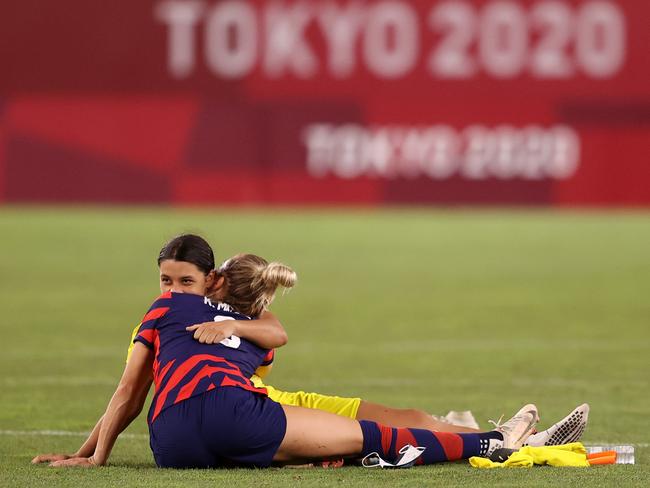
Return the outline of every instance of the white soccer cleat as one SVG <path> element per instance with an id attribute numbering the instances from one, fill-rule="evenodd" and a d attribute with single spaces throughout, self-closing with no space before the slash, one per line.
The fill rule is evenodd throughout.
<path id="1" fill-rule="evenodd" d="M 495 450 L 499 448 L 516 450 L 520 449 L 533 431 L 539 419 L 537 408 L 534 404 L 528 404 L 523 407 L 511 418 L 503 424 L 497 424 L 494 430 L 502 434 L 504 441 L 491 440 L 485 451 L 485 456 L 489 457 Z"/>
<path id="2" fill-rule="evenodd" d="M 534 447 L 557 445 L 566 444 L 579 441 L 585 430 L 588 421 L 589 409 L 589 405 L 585 403 L 579 406 L 563 419 L 549 428 L 541 432 L 531 435 L 528 439 L 527 444 Z"/>

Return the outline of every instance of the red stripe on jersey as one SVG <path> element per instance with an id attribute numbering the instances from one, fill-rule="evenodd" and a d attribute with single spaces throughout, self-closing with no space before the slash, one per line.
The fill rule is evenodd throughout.
<path id="1" fill-rule="evenodd" d="M 156 329 L 146 329 L 139 332 L 137 337 L 138 337 L 142 338 L 148 342 L 148 343 L 153 344 L 156 339 L 157 339 L 158 333 Z"/>
<path id="2" fill-rule="evenodd" d="M 152 417 L 152 421 L 158 416 L 166 400 L 169 391 L 177 385 L 187 373 L 194 366 L 203 359 L 199 356 L 194 356 L 183 363 L 176 369 L 162 391 L 160 393 L 156 401 L 156 403 Z M 160 381 L 156 385 L 157 389 L 160 388 Z"/>
<path id="3" fill-rule="evenodd" d="M 264 358 L 263 360 L 263 364 L 266 363 L 271 363 L 274 359 L 274 349 L 270 350 Z"/>
<path id="4" fill-rule="evenodd" d="M 441 432 L 433 432 L 434 437 L 435 436 L 442 446 L 446 456 L 449 461 L 453 461 L 461 459 L 463 450 L 463 439 L 459 435 L 451 433 Z"/>
<path id="5" fill-rule="evenodd" d="M 157 319 L 163 316 L 169 311 L 169 307 L 160 307 L 151 310 L 145 315 L 142 321 L 143 323 L 152 320 Z"/>
<path id="6" fill-rule="evenodd" d="M 157 356 L 160 349 L 160 339 L 158 331 L 158 329 L 155 329 L 157 333 L 155 334 L 154 341 L 153 346 L 154 344 L 154 350 L 156 353 Z"/>
<path id="7" fill-rule="evenodd" d="M 156 367 L 154 371 L 154 382 L 157 388 L 160 382 L 165 376 L 174 363 L 176 359 L 172 360 L 159 371 L 158 370 L 159 363 L 156 360 Z"/>
<path id="8" fill-rule="evenodd" d="M 172 297 L 172 293 L 171 291 L 167 291 L 167 292 L 161 294 L 157 299 L 171 299 Z"/>
<path id="9" fill-rule="evenodd" d="M 173 388 L 177 386 L 192 368 L 196 366 L 200 362 L 206 360 L 220 362 L 234 367 L 236 371 L 240 371 L 237 367 L 226 361 L 223 358 L 206 354 L 201 354 L 193 356 L 178 366 L 156 400 L 156 405 L 153 412 L 151 422 L 155 419 L 162 409 L 169 393 Z M 157 388 L 160 386 L 157 383 Z"/>
<path id="10" fill-rule="evenodd" d="M 179 392 L 173 403 L 177 403 L 191 397 L 196 387 L 200 381 L 216 372 L 220 372 L 238 375 L 242 374 L 238 370 L 234 370 L 216 366 L 206 365 L 193 377 L 191 381 L 183 386 Z"/>

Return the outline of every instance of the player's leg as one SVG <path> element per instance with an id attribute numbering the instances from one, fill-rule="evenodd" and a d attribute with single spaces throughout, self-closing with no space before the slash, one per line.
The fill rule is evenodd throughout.
<path id="1" fill-rule="evenodd" d="M 356 420 L 319 410 L 292 406 L 282 405 L 287 421 L 285 436 L 274 458 L 276 462 L 285 463 L 302 462 L 308 459 L 325 459 L 333 457 L 355 457 L 361 454 L 363 446 L 363 437 L 360 425 Z"/>
<path id="2" fill-rule="evenodd" d="M 411 427 L 446 432 L 463 433 L 480 432 L 480 430 L 458 426 L 437 420 L 422 410 L 412 409 L 399 409 L 354 398 L 324 395 L 318 393 L 301 391 L 291 392 L 280 390 L 270 385 L 266 385 L 259 379 L 254 376 L 252 380 L 257 387 L 267 387 L 269 398 L 283 405 L 315 409 L 358 420 L 369 420 L 396 427 Z"/>
<path id="3" fill-rule="evenodd" d="M 263 379 L 256 375 L 252 375 L 251 380 L 257 388 L 266 388 L 269 397 L 274 401 L 283 405 L 294 406 L 321 410 L 346 417 L 355 419 L 361 402 L 361 398 L 353 398 L 325 395 L 317 393 L 300 391 L 292 392 L 284 391 L 264 383 Z"/>
<path id="4" fill-rule="evenodd" d="M 395 427 L 412 427 L 443 432 L 462 433 L 475 433 L 482 432 L 479 430 L 455 425 L 434 419 L 431 415 L 421 410 L 415 409 L 398 409 L 362 400 L 359 406 L 356 416 L 356 420 L 370 420 L 385 425 L 389 425 Z"/>
<path id="5" fill-rule="evenodd" d="M 430 464 L 467 458 L 473 456 L 486 455 L 491 450 L 501 447 L 519 448 L 526 439 L 534 427 L 538 417 L 535 405 L 527 405 L 497 430 L 485 433 L 444 433 L 421 429 L 387 427 L 372 421 L 357 421 L 320 411 L 287 406 L 282 407 L 286 417 L 286 429 L 284 438 L 273 459 L 277 462 L 302 462 L 306 459 L 320 459 L 339 456 L 350 457 L 362 457 L 374 452 L 387 461 L 394 462 L 404 446 L 409 445 L 426 448 L 417 462 L 424 464 Z"/>

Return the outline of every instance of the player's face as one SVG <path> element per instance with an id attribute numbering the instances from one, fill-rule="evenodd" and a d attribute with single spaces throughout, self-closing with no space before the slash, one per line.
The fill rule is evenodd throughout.
<path id="1" fill-rule="evenodd" d="M 173 291 L 179 293 L 184 293 L 200 295 L 205 295 L 206 291 L 213 281 L 213 275 L 212 271 L 207 277 L 196 265 L 188 262 L 171 260 L 165 260 L 160 263 L 160 286 L 161 292 Z"/>

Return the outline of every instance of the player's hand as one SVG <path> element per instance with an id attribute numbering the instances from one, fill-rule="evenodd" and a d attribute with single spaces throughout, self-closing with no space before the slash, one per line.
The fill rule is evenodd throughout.
<path id="1" fill-rule="evenodd" d="M 92 457 L 87 458 L 85 457 L 75 457 L 67 459 L 53 462 L 48 466 L 55 467 L 97 467 L 97 465 Z"/>
<path id="2" fill-rule="evenodd" d="M 36 464 L 48 462 L 50 463 L 52 462 L 70 459 L 73 455 L 63 454 L 52 453 L 46 454 L 39 455 L 32 459 L 31 463 Z"/>
<path id="3" fill-rule="evenodd" d="M 333 460 L 325 460 L 321 462 L 321 467 L 327 469 L 331 469 L 340 468 L 344 466 L 345 462 L 343 458 L 339 459 Z"/>
<path id="4" fill-rule="evenodd" d="M 193 337 L 201 343 L 206 344 L 217 344 L 235 334 L 236 326 L 236 321 L 223 321 L 221 322 L 208 322 L 194 325 L 186 328 L 186 330 L 194 332 Z"/>

